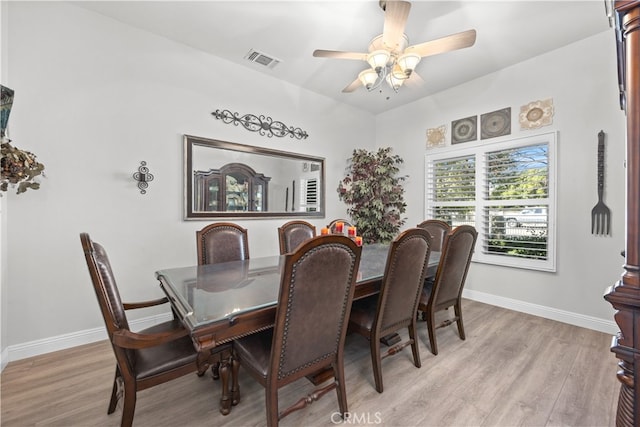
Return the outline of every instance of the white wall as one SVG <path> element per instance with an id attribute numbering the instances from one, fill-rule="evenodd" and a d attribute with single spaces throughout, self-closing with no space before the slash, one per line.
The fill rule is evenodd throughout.
<path id="1" fill-rule="evenodd" d="M 619 254 L 625 244 L 624 198 L 625 194 L 625 116 L 619 109 L 614 34 L 611 30 L 421 100 L 377 117 L 377 142 L 379 146 L 394 145 L 394 151 L 404 159 L 411 176 L 406 186 L 407 194 L 420 194 L 424 188 L 424 157 L 426 129 L 447 124 L 447 141 L 450 141 L 452 120 L 512 107 L 511 136 L 484 140 L 488 143 L 553 131 L 558 131 L 558 158 L 557 273 L 546 273 L 473 263 L 465 289 L 470 297 L 566 320 L 567 315 L 577 324 L 582 320 L 613 325 L 613 309 L 602 297 L 605 289 L 619 278 L 624 260 Z M 590 212 L 597 201 L 596 184 L 597 134 L 601 129 L 606 132 L 605 202 L 612 210 L 612 235 L 607 237 L 591 235 Z M 532 101 L 553 98 L 555 113 L 552 125 L 533 130 L 520 130 L 518 116 L 521 106 Z M 407 225 L 412 226 L 423 220 L 425 200 L 421 197 L 408 202 Z"/>
<path id="2" fill-rule="evenodd" d="M 10 227 L 3 227 L 9 248 L 3 251 L 3 318 L 8 322 L 2 344 L 16 350 L 16 358 L 33 354 L 62 337 L 104 328 L 90 282 L 77 234 L 85 230 L 108 249 L 124 300 L 140 300 L 162 295 L 152 273 L 157 269 L 192 264 L 195 258 L 195 232 L 207 222 L 182 220 L 182 133 L 327 157 L 327 219 L 344 216 L 346 208 L 335 191 L 353 149 L 392 145 L 405 162 L 402 173 L 407 173 L 407 227 L 423 220 L 424 154 L 426 128 L 511 105 L 514 116 L 519 106 L 536 99 L 554 98 L 556 112 L 553 125 L 540 131 L 559 131 L 558 272 L 552 274 L 473 264 L 467 288 L 477 298 L 522 305 L 613 324 L 611 307 L 602 300 L 602 293 L 621 273 L 624 224 L 624 139 L 623 116 L 618 107 L 613 33 L 605 33 L 376 117 L 170 41 L 62 2 L 10 2 L 5 9 L 10 43 L 1 55 L 9 60 L 7 84 L 17 92 L 11 119 L 11 136 L 17 146 L 35 152 L 47 168 L 41 189 L 20 195 L 8 193 Z M 305 129 L 311 136 L 306 140 L 267 138 L 217 121 L 209 114 L 219 107 L 243 113 L 264 114 Z M 613 211 L 613 237 L 591 236 L 589 212 L 595 201 L 596 132 L 602 129 L 608 134 L 606 201 Z M 249 231 L 252 258 L 277 252 L 276 229 L 283 219 L 242 221 Z M 143 159 L 155 176 L 146 195 L 141 195 L 131 177 Z M 512 137 L 528 134 L 519 130 L 514 119 Z M 318 227 L 328 220 L 313 220 Z"/>
<path id="3" fill-rule="evenodd" d="M 196 257 L 195 232 L 208 222 L 182 220 L 183 133 L 323 157 L 327 158 L 327 218 L 344 217 L 345 205 L 338 201 L 336 190 L 355 142 L 374 141 L 373 116 L 286 84 L 265 75 L 138 30 L 64 2 L 10 2 L 9 7 L 9 68 L 15 100 L 11 118 L 12 139 L 20 147 L 34 152 L 46 168 L 40 189 L 19 195 L 7 194 L 12 206 L 8 236 L 8 346 L 13 346 L 98 327 L 104 329 L 80 245 L 79 233 L 85 231 L 108 250 L 124 300 L 142 300 L 162 296 L 153 272 L 159 269 L 194 264 Z M 310 136 L 305 140 L 264 137 L 214 119 L 210 113 L 220 107 L 243 113 L 263 114 L 306 130 Z M 264 256 L 278 251 L 276 228 L 284 219 L 241 221 L 249 231 L 251 257 Z M 143 159 L 155 176 L 145 196 L 141 195 L 132 176 Z M 310 221 L 319 227 L 326 225 L 326 218 Z"/>
<path id="4" fill-rule="evenodd" d="M 7 287 L 6 249 L 7 245 L 6 232 L 7 228 L 6 213 L 6 196 L 0 199 L 0 369 L 4 368 L 8 360 L 8 347 L 6 338 L 7 334 L 7 298 L 3 298 L 7 293 Z M 3 84 L 8 76 L 7 71 L 7 49 L 8 43 L 7 32 L 8 22 L 6 10 L 6 2 L 0 2 L 0 84 Z"/>

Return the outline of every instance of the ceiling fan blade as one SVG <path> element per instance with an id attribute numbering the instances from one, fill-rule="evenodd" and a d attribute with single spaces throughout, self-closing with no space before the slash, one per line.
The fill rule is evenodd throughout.
<path id="1" fill-rule="evenodd" d="M 410 2 L 404 1 L 394 1 L 388 0 L 384 6 L 385 14 L 383 32 L 382 37 L 383 45 L 392 52 L 395 51 L 401 50 L 401 44 L 404 33 L 405 26 L 407 21 L 411 6 Z"/>
<path id="2" fill-rule="evenodd" d="M 423 86 L 425 82 L 424 81 L 420 75 L 419 75 L 414 71 L 413 71 L 408 79 L 407 78 L 406 84 L 413 87 L 418 87 Z"/>
<path id="3" fill-rule="evenodd" d="M 340 59 L 344 59 L 361 60 L 366 61 L 367 53 L 362 53 L 348 52 L 328 50 L 322 50 L 318 49 L 313 52 L 313 57 L 320 57 Z"/>
<path id="4" fill-rule="evenodd" d="M 464 48 L 472 46 L 475 42 L 476 38 L 476 30 L 468 30 L 465 31 L 415 45 L 407 47 L 404 53 L 417 53 L 422 57 L 434 55 L 446 52 Z"/>
<path id="5" fill-rule="evenodd" d="M 358 78 L 355 80 L 347 86 L 341 91 L 344 93 L 349 93 L 354 91 L 360 87 L 363 86 Z"/>

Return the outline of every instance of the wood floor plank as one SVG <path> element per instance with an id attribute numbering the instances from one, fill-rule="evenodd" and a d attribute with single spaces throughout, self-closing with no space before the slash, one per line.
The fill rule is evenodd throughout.
<path id="1" fill-rule="evenodd" d="M 375 392 L 368 343 L 358 335 L 348 336 L 345 351 L 345 370 L 349 409 L 352 413 L 351 425 L 414 426 L 614 426 L 619 384 L 615 377 L 617 363 L 609 349 L 611 337 L 601 333 L 472 301 L 464 300 L 463 311 L 467 340 L 460 340 L 455 325 L 439 329 L 437 335 L 440 353 L 437 357 L 430 353 L 425 322 L 417 324 L 422 368 L 414 367 L 409 349 L 383 361 L 384 394 Z M 1 375 L 0 425 L 4 427 L 53 426 L 69 427 L 120 426 L 121 407 L 111 416 L 106 415 L 116 361 L 107 341 L 9 363 Z M 138 393 L 134 426 L 195 426 L 263 426 L 265 422 L 264 389 L 248 375 L 241 372 L 240 381 L 242 400 L 227 417 L 219 414 L 220 383 L 207 376 L 188 375 L 173 381 Z M 339 423 L 336 413 L 338 405 L 335 393 L 329 393 L 326 397 L 282 420 L 281 426 L 330 426 Z M 314 388 L 308 381 L 299 381 L 282 389 L 280 395 L 281 407 L 291 403 Z"/>
<path id="2" fill-rule="evenodd" d="M 610 339 L 594 331 L 589 332 L 583 339 L 583 343 L 579 347 L 575 361 L 565 380 L 563 388 L 559 394 L 555 406 L 550 415 L 549 424 L 554 425 L 586 425 L 588 424 L 605 426 L 615 424 L 611 407 L 616 403 L 619 384 L 610 382 L 610 378 L 615 375 L 617 369 L 615 356 L 606 348 L 610 343 Z M 583 417 L 586 413 L 590 414 L 588 421 Z"/>

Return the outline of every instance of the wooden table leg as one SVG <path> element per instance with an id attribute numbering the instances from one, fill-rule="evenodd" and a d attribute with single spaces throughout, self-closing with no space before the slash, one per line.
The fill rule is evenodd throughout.
<path id="1" fill-rule="evenodd" d="M 238 360 L 232 356 L 231 357 L 232 379 L 231 394 L 232 404 L 233 406 L 237 405 L 240 401 L 239 379 L 238 377 L 240 364 Z"/>
<path id="2" fill-rule="evenodd" d="M 232 402 L 229 391 L 229 359 L 223 356 L 221 359 L 220 368 L 220 375 L 222 390 L 220 401 L 220 411 L 222 415 L 227 415 L 230 413 Z"/>

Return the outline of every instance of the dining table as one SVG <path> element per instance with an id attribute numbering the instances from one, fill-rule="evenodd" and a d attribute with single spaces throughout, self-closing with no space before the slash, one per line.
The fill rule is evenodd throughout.
<path id="1" fill-rule="evenodd" d="M 221 263 L 162 269 L 155 273 L 162 289 L 172 304 L 172 308 L 192 337 L 196 351 L 209 352 L 217 346 L 272 327 L 274 323 L 282 271 L 285 255 L 278 255 Z M 363 244 L 354 293 L 354 300 L 378 294 L 384 273 L 390 244 Z M 220 371 L 223 386 L 220 410 L 225 416 L 239 400 L 236 380 L 228 392 L 228 373 L 232 362 L 229 357 L 221 362 Z M 435 276 L 440 256 L 440 252 L 430 252 L 426 277 Z"/>

